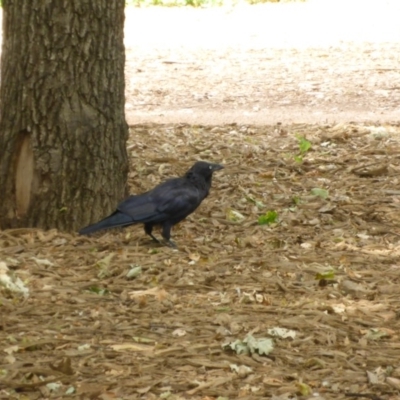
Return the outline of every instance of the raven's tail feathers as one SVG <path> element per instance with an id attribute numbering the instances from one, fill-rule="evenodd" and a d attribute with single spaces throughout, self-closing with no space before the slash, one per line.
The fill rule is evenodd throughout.
<path id="1" fill-rule="evenodd" d="M 130 225 L 135 223 L 130 216 L 127 215 L 118 211 L 112 214 L 104 219 L 96 223 L 83 228 L 79 232 L 80 235 L 87 235 L 101 230 L 113 228 L 118 227 L 122 227 Z"/>

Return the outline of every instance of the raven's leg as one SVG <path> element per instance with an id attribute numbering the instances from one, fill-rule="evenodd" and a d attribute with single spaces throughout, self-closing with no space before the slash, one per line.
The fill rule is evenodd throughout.
<path id="1" fill-rule="evenodd" d="M 152 224 L 148 223 L 146 224 L 144 224 L 144 229 L 146 234 L 150 236 L 155 242 L 160 243 L 160 241 L 152 234 L 153 226 Z"/>
<path id="2" fill-rule="evenodd" d="M 165 240 L 167 245 L 173 248 L 177 248 L 176 244 L 170 239 L 171 237 L 171 230 L 173 225 L 169 222 L 165 222 L 162 226 L 162 236 Z"/>

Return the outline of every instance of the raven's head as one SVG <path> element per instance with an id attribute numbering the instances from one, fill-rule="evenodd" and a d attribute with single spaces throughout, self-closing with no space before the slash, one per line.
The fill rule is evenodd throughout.
<path id="1" fill-rule="evenodd" d="M 218 164 L 201 161 L 198 161 L 191 167 L 187 173 L 188 174 L 196 174 L 201 176 L 208 180 L 212 177 L 213 172 L 220 170 L 224 168 L 222 165 Z"/>
<path id="2" fill-rule="evenodd" d="M 199 194 L 201 194 L 203 198 L 207 197 L 212 183 L 212 176 L 214 171 L 220 170 L 224 168 L 222 165 L 218 164 L 210 163 L 202 161 L 197 161 L 186 173 L 184 177 L 193 183 L 200 191 Z"/>

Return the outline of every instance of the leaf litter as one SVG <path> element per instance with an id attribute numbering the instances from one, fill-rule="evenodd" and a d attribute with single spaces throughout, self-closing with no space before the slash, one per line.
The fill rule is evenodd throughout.
<path id="1" fill-rule="evenodd" d="M 143 192 L 165 178 L 182 173 L 196 159 L 221 162 L 227 167 L 215 177 L 210 195 L 196 212 L 174 230 L 178 251 L 152 243 L 144 235 L 140 226 L 107 232 L 90 237 L 28 228 L 0 231 L 0 257 L 7 280 L 29 290 L 28 296 L 0 285 L 0 398 L 84 398 L 153 399 L 162 397 L 175 399 L 234 398 L 298 398 L 345 399 L 347 394 L 372 394 L 382 399 L 397 398 L 399 391 L 400 374 L 399 303 L 398 288 L 400 276 L 400 198 L 399 181 L 400 127 L 394 124 L 389 126 L 344 124 L 319 126 L 297 124 L 283 127 L 269 126 L 262 127 L 231 125 L 212 127 L 181 125 L 139 125 L 131 127 L 129 184 L 132 193 Z M 253 350 L 264 340 L 273 340 L 273 351 L 233 352 L 222 347 L 223 343 L 233 343 L 252 337 Z M 298 163 L 298 136 L 306 138 L 311 144 Z M 272 223 L 259 225 L 259 217 L 272 210 L 280 217 Z M 372 164 L 380 173 L 364 174 Z"/>

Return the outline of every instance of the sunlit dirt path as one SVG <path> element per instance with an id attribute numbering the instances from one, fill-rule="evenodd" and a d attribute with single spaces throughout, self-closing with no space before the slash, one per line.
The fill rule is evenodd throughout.
<path id="1" fill-rule="evenodd" d="M 154 8 L 146 9 L 126 8 L 126 74 L 127 116 L 129 123 L 153 122 L 170 123 L 220 124 L 233 122 L 259 124 L 300 122 L 319 123 L 342 121 L 372 121 L 389 122 L 397 120 L 400 113 L 400 25 L 396 17 L 400 14 L 400 3 L 392 1 L 371 2 L 354 0 L 350 2 L 315 0 L 308 3 L 272 4 L 205 9 L 181 8 Z"/>

